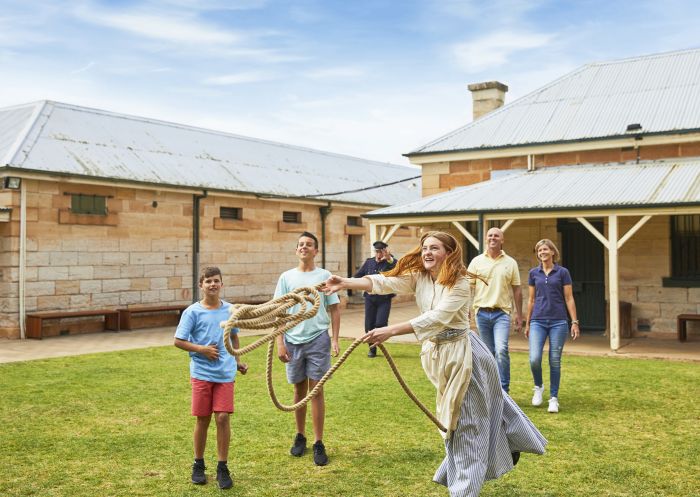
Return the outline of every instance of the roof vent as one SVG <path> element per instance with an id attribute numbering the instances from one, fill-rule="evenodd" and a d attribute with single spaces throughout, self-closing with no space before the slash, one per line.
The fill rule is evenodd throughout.
<path id="1" fill-rule="evenodd" d="M 642 129 L 642 125 L 639 123 L 635 123 L 627 125 L 626 132 L 632 132 L 639 131 Z"/>

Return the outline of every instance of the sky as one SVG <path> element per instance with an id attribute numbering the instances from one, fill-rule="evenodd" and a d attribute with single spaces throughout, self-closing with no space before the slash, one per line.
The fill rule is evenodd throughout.
<path id="1" fill-rule="evenodd" d="M 288 0 L 170 0 L 130 1 L 64 0 L 0 0 L 0 108 L 45 99 L 190 125 L 396 164 L 409 164 L 405 154 L 471 121 L 472 106 L 468 83 L 498 80 L 508 85 L 507 104 L 585 64 L 593 62 L 699 47 L 700 2 L 693 0 L 580 1 L 530 0 Z"/>

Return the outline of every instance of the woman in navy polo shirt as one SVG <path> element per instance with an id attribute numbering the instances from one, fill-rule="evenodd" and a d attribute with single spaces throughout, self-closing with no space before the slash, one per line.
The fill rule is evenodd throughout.
<path id="1" fill-rule="evenodd" d="M 529 338 L 529 360 L 535 386 L 532 403 L 535 407 L 542 404 L 544 388 L 541 362 L 545 340 L 549 338 L 550 394 L 548 413 L 559 413 L 558 395 L 561 373 L 561 358 L 569 327 L 567 319 L 571 317 L 570 333 L 574 340 L 578 338 L 580 331 L 572 289 L 572 280 L 568 269 L 558 265 L 559 251 L 550 239 L 541 239 L 535 246 L 535 252 L 541 264 L 529 271 L 529 293 L 525 336 Z"/>

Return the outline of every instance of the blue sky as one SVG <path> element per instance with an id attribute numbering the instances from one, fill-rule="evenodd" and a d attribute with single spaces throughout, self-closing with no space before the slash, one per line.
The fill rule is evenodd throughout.
<path id="1" fill-rule="evenodd" d="M 688 48 L 699 48 L 700 2 L 693 0 L 638 1 L 448 0 L 363 1 L 308 0 L 292 1 L 259 0 L 73 1 L 0 1 L 0 107 L 46 99 L 204 127 L 392 163 L 408 164 L 402 155 L 472 120 L 468 83 L 497 80 L 509 85 L 508 103 L 586 63 Z"/>

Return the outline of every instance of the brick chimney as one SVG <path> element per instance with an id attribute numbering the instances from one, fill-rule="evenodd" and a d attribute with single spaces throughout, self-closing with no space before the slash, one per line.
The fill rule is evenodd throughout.
<path id="1" fill-rule="evenodd" d="M 473 119 L 475 120 L 484 115 L 504 105 L 505 94 L 508 90 L 508 86 L 497 81 L 469 84 L 468 89 L 472 92 L 473 106 Z"/>

